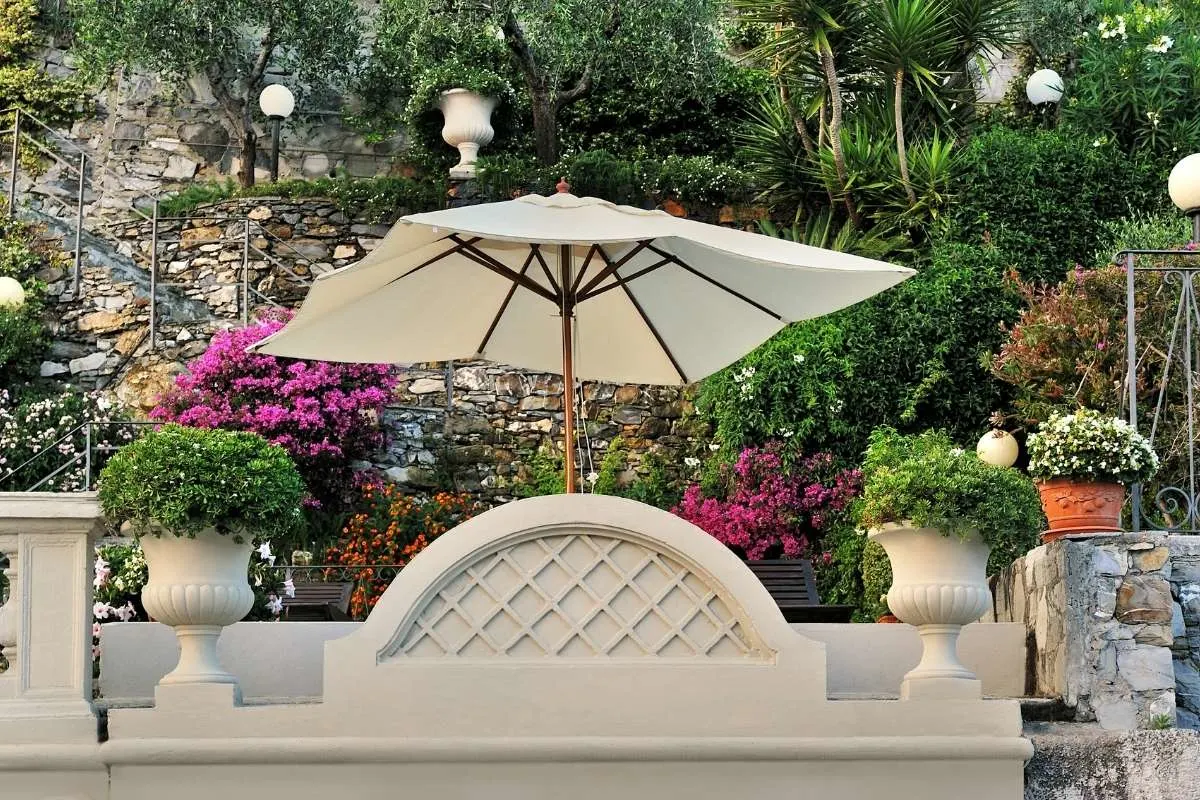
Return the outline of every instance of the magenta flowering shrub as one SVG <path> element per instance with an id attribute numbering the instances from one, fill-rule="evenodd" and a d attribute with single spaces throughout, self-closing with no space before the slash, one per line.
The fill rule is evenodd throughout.
<path id="1" fill-rule="evenodd" d="M 775 443 L 759 448 L 751 447 L 743 450 L 734 466 L 721 476 L 719 490 L 707 494 L 700 484 L 689 486 L 674 513 L 698 526 L 747 559 L 810 557 L 820 550 L 819 544 L 826 531 L 840 520 L 842 514 L 861 490 L 862 479 L 859 470 L 838 470 L 830 453 L 785 458 L 782 445 Z"/>
<path id="2" fill-rule="evenodd" d="M 315 504 L 339 506 L 353 480 L 352 461 L 365 459 L 384 442 L 378 418 L 396 382 L 391 366 L 297 360 L 246 352 L 247 347 L 282 328 L 291 312 L 278 312 L 271 318 L 214 336 L 207 351 L 189 366 L 189 372 L 178 377 L 175 386 L 162 395 L 151 417 L 188 426 L 255 432 L 286 449 L 295 460 Z"/>

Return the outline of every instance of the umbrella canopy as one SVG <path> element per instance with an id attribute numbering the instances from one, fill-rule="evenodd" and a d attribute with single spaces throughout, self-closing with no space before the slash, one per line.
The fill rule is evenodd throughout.
<path id="1" fill-rule="evenodd" d="M 375 250 L 357 263 L 318 278 L 295 317 L 283 329 L 252 348 L 273 355 L 336 361 L 402 363 L 477 358 L 564 375 L 567 391 L 566 434 L 572 440 L 574 378 L 677 386 L 697 381 L 740 358 L 789 323 L 829 313 L 872 296 L 913 274 L 912 270 L 869 259 L 561 192 L 550 197 L 536 196 L 407 216 L 399 220 Z M 573 487 L 572 458 L 567 459 L 569 489 Z"/>

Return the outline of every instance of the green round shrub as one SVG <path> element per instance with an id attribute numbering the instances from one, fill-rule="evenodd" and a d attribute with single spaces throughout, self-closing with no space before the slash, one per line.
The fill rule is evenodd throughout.
<path id="1" fill-rule="evenodd" d="M 875 541 L 868 539 L 862 549 L 861 568 L 863 589 L 862 610 L 873 620 L 890 612 L 885 597 L 891 586 L 893 576 L 889 559 L 882 545 Z"/>
<path id="2" fill-rule="evenodd" d="M 128 445 L 114 455 L 100 474 L 99 499 L 104 514 L 115 523 L 129 522 L 135 535 L 167 531 L 178 536 L 191 536 L 210 527 L 239 541 L 244 537 L 269 538 L 289 533 L 302 522 L 301 506 L 305 487 L 292 459 L 282 447 L 270 443 L 257 434 L 216 429 L 190 428 L 169 423 Z"/>
<path id="3" fill-rule="evenodd" d="M 1039 496 L 1032 482 L 1020 471 L 983 462 L 973 451 L 956 447 L 948 435 L 934 431 L 905 436 L 888 427 L 874 430 L 863 467 L 864 493 L 856 508 L 858 523 L 867 528 L 902 522 L 918 527 L 938 528 L 947 535 L 965 536 L 975 530 L 992 549 L 990 565 L 1004 567 L 1036 545 L 1044 522 Z"/>

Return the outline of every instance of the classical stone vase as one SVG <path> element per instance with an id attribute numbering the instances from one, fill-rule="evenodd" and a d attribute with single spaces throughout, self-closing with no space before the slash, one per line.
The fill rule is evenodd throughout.
<path id="1" fill-rule="evenodd" d="M 248 539 L 240 543 L 210 528 L 197 533 L 193 539 L 166 533 L 141 537 L 141 545 L 148 567 L 148 580 L 142 591 L 142 604 L 152 618 L 174 628 L 181 650 L 178 665 L 161 680 L 161 684 L 184 684 L 205 683 L 236 684 L 236 678 L 222 667 L 217 656 L 217 643 L 223 628 L 241 620 L 253 606 L 254 596 L 246 578 L 252 546 Z"/>
<path id="2" fill-rule="evenodd" d="M 888 606 L 898 619 L 917 628 L 924 646 L 920 663 L 905 676 L 901 689 L 902 699 L 922 697 L 951 698 L 980 697 L 980 684 L 976 677 L 958 658 L 957 643 L 962 626 L 977 621 L 991 604 L 991 594 L 986 579 L 986 568 L 990 548 L 975 531 L 964 539 L 956 535 L 947 536 L 935 528 L 918 528 L 904 524 L 887 524 L 871 531 L 869 535 L 885 549 L 892 567 L 893 583 L 887 594 Z"/>
<path id="3" fill-rule="evenodd" d="M 476 174 L 476 163 L 480 147 L 490 143 L 495 135 L 490 121 L 491 115 L 498 102 L 496 98 L 487 97 L 460 87 L 442 92 L 438 106 L 444 115 L 443 139 L 446 143 L 459 149 L 460 161 L 450 169 L 450 176 L 456 178 L 474 178 Z"/>
<path id="4" fill-rule="evenodd" d="M 1118 483 L 1085 481 L 1068 478 L 1054 478 L 1037 484 L 1043 507 L 1050 527 L 1042 535 L 1042 541 L 1047 542 L 1075 534 L 1121 532 L 1121 512 L 1125 498 L 1125 487 Z"/>

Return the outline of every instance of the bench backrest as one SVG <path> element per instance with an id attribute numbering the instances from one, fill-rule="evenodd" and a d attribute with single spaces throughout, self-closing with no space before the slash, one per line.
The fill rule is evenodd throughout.
<path id="1" fill-rule="evenodd" d="M 818 606 L 820 602 L 811 561 L 803 559 L 779 560 L 749 561 L 748 565 L 781 608 L 800 606 Z"/>

